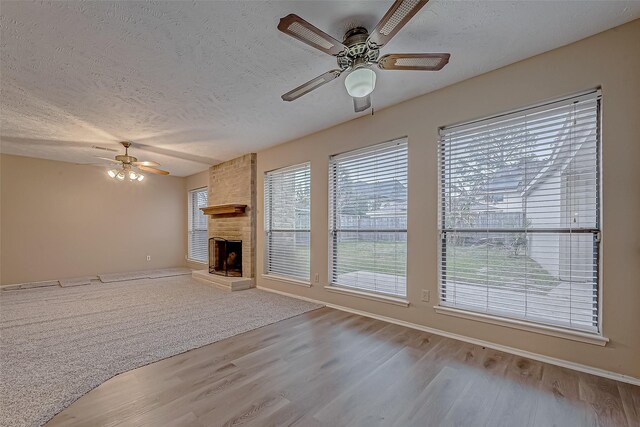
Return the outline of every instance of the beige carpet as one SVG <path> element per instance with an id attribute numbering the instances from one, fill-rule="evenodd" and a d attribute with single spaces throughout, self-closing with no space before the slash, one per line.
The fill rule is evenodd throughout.
<path id="1" fill-rule="evenodd" d="M 254 289 L 232 293 L 195 282 L 190 276 L 171 277 L 96 284 L 67 288 L 53 287 L 1 292 L 0 298 L 0 426 L 28 426 L 41 425 L 88 391 L 117 374 L 244 332 L 319 308 L 314 304 Z"/>

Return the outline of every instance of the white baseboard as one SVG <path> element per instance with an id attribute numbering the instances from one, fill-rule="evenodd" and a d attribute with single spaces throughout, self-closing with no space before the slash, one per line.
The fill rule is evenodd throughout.
<path id="1" fill-rule="evenodd" d="M 334 304 L 260 286 L 256 288 L 263 290 L 322 305 L 339 310 L 367 317 L 434 334 L 461 341 L 481 346 L 550 364 L 630 384 L 640 386 L 640 379 L 630 376 L 601 369 L 536 353 L 494 343 L 441 330 L 372 313 Z"/>

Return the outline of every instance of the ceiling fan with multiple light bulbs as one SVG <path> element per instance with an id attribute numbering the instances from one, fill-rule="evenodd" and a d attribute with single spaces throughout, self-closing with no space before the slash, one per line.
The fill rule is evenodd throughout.
<path id="1" fill-rule="evenodd" d="M 144 179 L 144 175 L 136 169 L 138 169 L 152 173 L 163 175 L 169 175 L 168 171 L 154 168 L 161 165 L 159 163 L 151 161 L 140 161 L 135 157 L 129 155 L 128 150 L 132 144 L 131 142 L 124 141 L 120 143 L 125 147 L 125 154 L 115 156 L 115 159 L 105 157 L 95 156 L 101 159 L 114 163 L 117 163 L 122 167 L 111 169 L 107 172 L 110 177 L 116 179 L 123 181 L 128 178 L 131 181 L 141 181 Z"/>
<path id="2" fill-rule="evenodd" d="M 337 78 L 343 73 L 348 73 L 345 79 L 346 90 L 353 99 L 355 112 L 361 112 L 371 107 L 370 95 L 375 88 L 376 74 L 372 68 L 376 66 L 382 70 L 400 70 L 439 71 L 449 62 L 450 53 L 423 53 L 389 54 L 379 57 L 379 51 L 429 0 L 396 0 L 371 33 L 361 26 L 346 31 L 342 43 L 293 13 L 280 20 L 278 27 L 280 31 L 328 54 L 336 57 L 339 68 L 327 72 L 282 95 L 283 101 L 292 101 Z"/>

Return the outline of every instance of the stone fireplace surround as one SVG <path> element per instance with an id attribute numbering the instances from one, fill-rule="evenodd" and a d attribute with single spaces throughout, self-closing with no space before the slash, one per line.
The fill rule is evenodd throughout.
<path id="1" fill-rule="evenodd" d="M 215 206 L 237 204 L 246 206 L 243 213 L 214 214 L 210 215 L 208 221 L 208 238 L 217 237 L 232 240 L 242 240 L 242 277 L 228 277 L 210 274 L 208 270 L 201 270 L 193 272 L 193 277 L 208 284 L 233 290 L 240 290 L 255 286 L 255 265 L 256 253 L 255 249 L 256 233 L 256 187 L 257 181 L 256 170 L 256 154 L 252 153 L 214 166 L 209 169 L 208 196 L 208 206 Z"/>

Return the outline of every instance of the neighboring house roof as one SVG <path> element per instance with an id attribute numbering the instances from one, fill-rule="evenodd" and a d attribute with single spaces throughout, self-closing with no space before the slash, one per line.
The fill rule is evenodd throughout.
<path id="1" fill-rule="evenodd" d="M 498 207 L 492 204 L 479 202 L 476 201 L 476 203 L 470 206 L 469 211 L 472 212 L 483 212 L 490 211 L 492 212 L 498 210 Z"/>
<path id="2" fill-rule="evenodd" d="M 523 190 L 521 195 L 524 197 L 528 196 L 535 188 L 556 172 L 564 170 L 571 162 L 574 157 L 572 156 L 562 156 L 560 155 L 564 146 L 571 142 L 570 131 L 571 133 L 571 125 L 568 123 L 559 133 L 559 142 L 554 149 L 550 161 L 544 163 L 547 163 Z M 578 152 L 586 140 L 593 136 L 595 131 L 593 131 L 576 141 L 574 138 L 573 142 L 575 144 L 574 152 Z"/>
<path id="3" fill-rule="evenodd" d="M 558 134 L 560 143 L 555 147 L 550 159 L 550 160 L 540 171 L 523 191 L 521 196 L 526 197 L 538 185 L 542 182 L 555 170 L 560 157 L 559 155 L 562 147 L 567 138 L 562 138 L 562 136 L 567 135 L 571 128 L 570 122 L 565 124 Z"/>
<path id="4" fill-rule="evenodd" d="M 355 193 L 365 193 L 374 195 L 378 198 L 383 199 L 387 201 L 391 200 L 400 201 L 406 200 L 406 188 L 403 184 L 396 180 L 385 180 L 374 182 L 356 181 L 351 184 L 351 187 Z M 397 195 L 405 193 L 405 196 L 398 197 Z"/>
<path id="5" fill-rule="evenodd" d="M 382 206 L 378 209 L 374 211 L 368 212 L 365 215 L 369 217 L 395 217 L 393 216 L 402 217 L 406 217 L 407 211 L 407 207 L 406 203 L 389 203 Z"/>
<path id="6" fill-rule="evenodd" d="M 519 196 L 521 191 L 533 180 L 544 166 L 546 162 L 535 159 L 526 159 L 526 166 L 523 161 L 519 164 L 509 165 L 495 172 L 488 182 L 485 190 L 490 193 L 499 193 L 518 192 Z"/>

